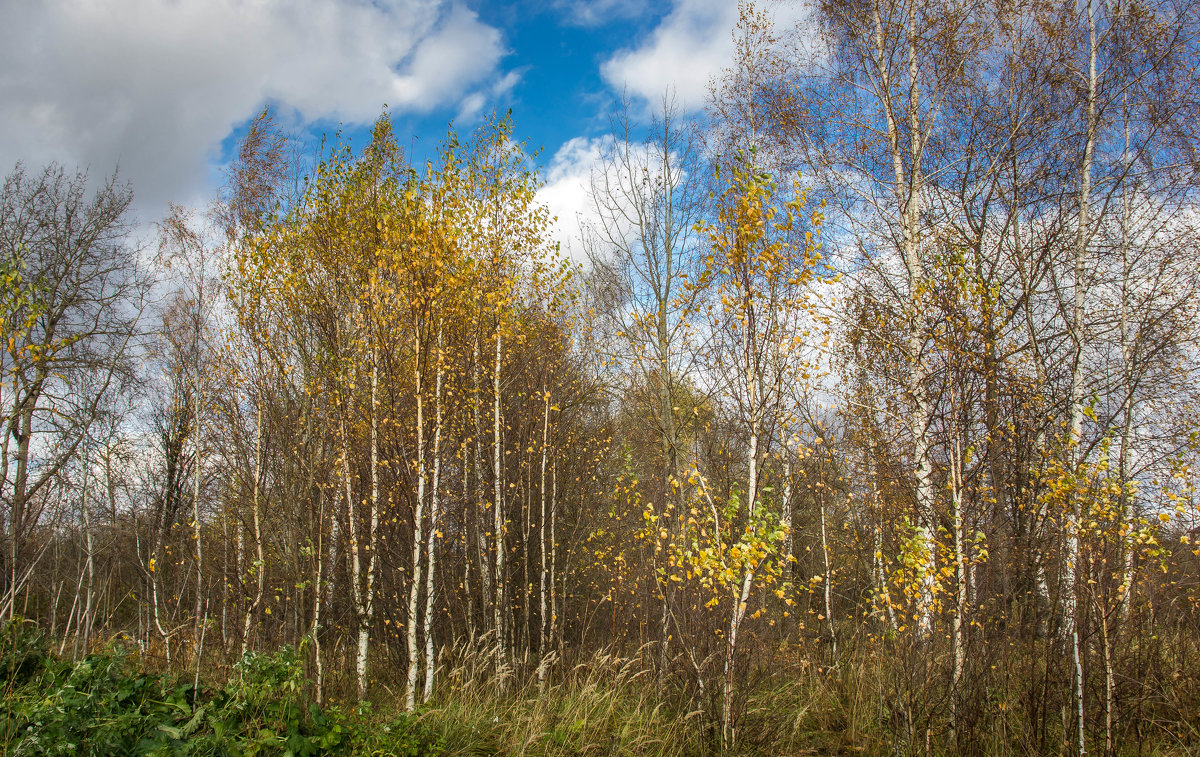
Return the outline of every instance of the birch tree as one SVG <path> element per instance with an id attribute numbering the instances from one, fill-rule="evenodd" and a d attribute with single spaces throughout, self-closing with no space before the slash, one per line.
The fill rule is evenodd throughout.
<path id="1" fill-rule="evenodd" d="M 715 376 L 746 450 L 741 482 L 736 497 L 728 504 L 730 520 L 725 526 L 729 548 L 724 580 L 729 582 L 732 593 L 725 639 L 722 696 L 722 743 L 729 749 L 736 739 L 733 707 L 739 634 L 763 564 L 778 560 L 779 515 L 767 510 L 764 464 L 783 416 L 785 389 L 792 381 L 808 379 L 811 368 L 802 349 L 817 340 L 822 326 L 816 319 L 814 293 L 820 256 L 815 234 L 823 220 L 820 209 L 803 218 L 808 197 L 794 184 L 778 207 L 775 186 L 756 168 L 753 152 L 732 169 L 729 184 L 718 203 L 717 223 L 704 227 L 710 249 L 702 284 L 711 287 L 719 307 L 711 310 Z"/>

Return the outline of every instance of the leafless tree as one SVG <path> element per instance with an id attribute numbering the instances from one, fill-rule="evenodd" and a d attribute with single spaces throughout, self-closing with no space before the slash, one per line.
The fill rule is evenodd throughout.
<path id="1" fill-rule="evenodd" d="M 0 188 L 0 252 L 7 276 L 2 314 L 8 335 L 2 357 L 3 387 L 0 391 L 0 501 L 7 530 L 3 555 L 5 614 L 14 617 L 16 595 L 41 557 L 30 541 L 58 473 L 76 454 L 102 405 L 123 376 L 133 371 L 132 360 L 143 332 L 141 319 L 152 283 L 131 239 L 132 223 L 129 213 L 132 191 L 114 175 L 89 195 L 87 174 L 52 165 L 33 175 L 19 164 Z"/>

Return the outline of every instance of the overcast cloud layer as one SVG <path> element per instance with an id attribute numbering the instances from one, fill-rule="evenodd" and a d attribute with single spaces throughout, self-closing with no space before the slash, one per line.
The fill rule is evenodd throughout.
<path id="1" fill-rule="evenodd" d="M 504 52 L 501 32 L 486 25 L 466 6 L 435 0 L 129 0 L 102 3 L 89 0 L 8 0 L 0 14 L 0 166 L 5 174 L 19 158 L 34 167 L 53 160 L 108 175 L 119 162 L 122 177 L 133 182 L 143 220 L 162 211 L 166 201 L 199 202 L 209 191 L 207 180 L 223 139 L 269 101 L 303 124 L 323 119 L 363 124 L 377 116 L 385 102 L 396 112 L 424 112 L 444 105 L 453 108 L 479 91 L 513 86 L 497 71 Z"/>

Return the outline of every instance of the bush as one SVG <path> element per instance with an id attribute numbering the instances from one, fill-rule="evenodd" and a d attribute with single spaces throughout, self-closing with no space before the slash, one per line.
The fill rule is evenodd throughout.
<path id="1" fill-rule="evenodd" d="M 445 741 L 418 715 L 403 713 L 379 725 L 373 723 L 369 707 L 360 706 L 359 713 L 361 725 L 353 730 L 352 753 L 356 755 L 371 755 L 403 757 L 437 757 L 445 753 Z"/>
<path id="2" fill-rule="evenodd" d="M 45 637 L 34 627 L 10 623 L 0 641 L 0 669 L 4 678 L 5 707 L 0 714 L 0 751 L 15 755 L 284 755 L 297 756 L 348 753 L 351 743 L 344 718 L 338 710 L 323 711 L 311 702 L 300 653 L 290 647 L 273 654 L 248 654 L 238 663 L 234 677 L 221 688 L 197 687 L 177 675 L 150 674 L 137 670 L 137 657 L 126 647 L 114 646 L 71 665 L 56 660 L 49 652 Z M 405 731 L 403 754 L 423 755 L 437 752 L 422 751 L 418 736 Z"/>

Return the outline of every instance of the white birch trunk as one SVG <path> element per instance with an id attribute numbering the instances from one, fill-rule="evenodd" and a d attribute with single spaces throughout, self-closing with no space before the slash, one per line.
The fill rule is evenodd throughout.
<path id="1" fill-rule="evenodd" d="M 552 465 L 551 472 L 550 533 L 549 589 L 550 597 L 550 624 L 549 637 L 556 645 L 555 649 L 561 652 L 558 631 L 558 613 L 557 594 L 555 578 L 557 562 L 556 533 L 557 491 L 557 461 Z"/>
<path id="2" fill-rule="evenodd" d="M 1105 755 L 1115 755 L 1113 732 L 1114 721 L 1116 709 L 1115 690 L 1115 673 L 1113 663 L 1111 647 L 1113 640 L 1110 634 L 1110 625 L 1108 616 L 1100 602 L 1095 601 L 1097 618 L 1100 624 L 1100 634 L 1105 674 L 1104 712 L 1105 718 Z M 1093 594 L 1093 600 L 1097 599 Z"/>
<path id="3" fill-rule="evenodd" d="M 1128 235 L 1131 213 L 1127 186 L 1122 190 L 1122 210 L 1121 243 L 1122 273 L 1119 309 L 1119 333 L 1124 385 L 1119 457 L 1121 550 L 1123 562 L 1120 590 L 1120 619 L 1127 622 L 1132 603 L 1134 542 L 1132 536 L 1132 520 L 1135 515 L 1133 506 L 1134 488 L 1132 480 L 1133 417 L 1135 412 L 1133 366 L 1134 359 L 1130 319 L 1131 280 L 1132 276 Z M 1124 144 L 1125 177 L 1130 175 L 1130 144 L 1128 118 L 1126 117 L 1124 128 Z"/>
<path id="4" fill-rule="evenodd" d="M 235 477 L 231 471 L 229 485 L 229 496 L 225 505 L 222 509 L 221 519 L 222 523 L 222 579 L 221 584 L 222 588 L 221 595 L 221 626 L 222 648 L 228 650 L 228 612 L 230 583 L 229 576 L 229 520 L 230 504 L 228 500 L 232 498 L 235 485 Z"/>
<path id="5" fill-rule="evenodd" d="M 356 660 L 357 695 L 360 700 L 366 697 L 366 648 L 369 642 L 369 633 L 365 639 L 361 631 L 364 613 L 361 578 L 362 570 L 359 549 L 359 535 L 358 510 L 355 503 L 349 463 L 349 452 L 346 428 L 344 418 L 341 423 L 342 451 L 342 473 L 349 531 L 349 543 L 348 556 L 350 563 L 350 574 L 355 614 L 360 627 L 359 640 L 359 654 Z"/>
<path id="6" fill-rule="evenodd" d="M 472 464 L 477 492 L 473 502 L 476 525 L 476 561 L 480 577 L 480 610 L 482 623 L 486 629 L 492 619 L 489 611 L 492 598 L 491 569 L 487 543 L 487 529 L 482 491 L 483 482 L 482 446 L 483 442 L 481 377 L 481 354 L 477 322 L 473 345 L 473 364 L 472 368 L 473 396 L 472 410 L 474 429 Z"/>
<path id="7" fill-rule="evenodd" d="M 538 669 L 538 680 L 539 688 L 544 686 L 546 677 L 548 628 L 547 607 L 547 561 L 546 542 L 547 508 L 546 473 L 548 449 L 548 435 L 550 404 L 550 392 L 543 386 L 543 420 L 540 477 L 540 498 L 541 510 L 539 524 L 540 557 L 539 612 L 540 629 L 538 651 L 540 659 Z"/>
<path id="8" fill-rule="evenodd" d="M 192 505 L 193 537 L 195 544 L 196 568 L 196 594 L 194 610 L 194 640 L 198 640 L 200 627 L 202 621 L 203 585 L 203 555 L 200 516 L 200 494 L 202 474 L 203 445 L 201 434 L 201 412 L 199 370 L 198 362 L 196 366 L 197 378 L 194 393 L 195 431 L 196 435 Z"/>
<path id="9" fill-rule="evenodd" d="M 412 573 L 407 609 L 408 613 L 406 631 L 408 662 L 405 695 L 406 709 L 410 712 L 415 711 L 419 663 L 418 628 L 419 597 L 422 576 L 421 553 L 423 538 L 424 503 L 426 495 L 427 479 L 424 433 L 424 405 L 422 369 L 420 358 L 423 346 L 418 332 L 414 356 L 414 367 L 416 410 L 416 439 L 418 486 L 413 518 Z"/>
<path id="10" fill-rule="evenodd" d="M 245 557 L 245 525 L 241 517 L 237 517 L 234 524 L 235 536 L 235 551 L 234 568 L 238 583 L 238 604 L 243 604 L 247 601 L 246 590 Z M 243 648 L 245 645 L 245 636 L 243 636 Z"/>
<path id="11" fill-rule="evenodd" d="M 343 396 L 342 416 L 340 420 L 342 473 L 349 531 L 349 547 L 347 553 L 350 564 L 350 575 L 354 610 L 358 626 L 358 639 L 356 661 L 357 696 L 361 700 L 366 697 L 367 687 L 367 656 L 369 648 L 369 629 L 366 625 L 366 611 L 363 587 L 359 514 L 353 491 L 349 457 L 349 442 L 345 415 L 350 411 Z"/>
<path id="12" fill-rule="evenodd" d="M 170 636 L 162 624 L 159 584 L 159 573 L 157 565 L 157 558 L 161 548 L 162 538 L 160 534 L 156 539 L 155 546 L 149 559 L 147 567 L 150 574 L 150 583 L 152 606 L 152 613 L 154 625 L 164 643 L 166 662 L 169 668 L 171 661 L 171 651 Z"/>
<path id="13" fill-rule="evenodd" d="M 755 565 L 747 564 L 744 570 L 740 590 L 735 597 L 736 601 L 731 616 L 728 632 L 724 665 L 722 707 L 722 741 L 726 750 L 731 749 L 737 737 L 732 723 L 732 710 L 734 694 L 735 669 L 735 660 L 739 631 L 746 612 L 748 600 L 756 569 Z M 750 436 L 748 456 L 747 517 L 748 523 L 753 521 L 757 499 L 758 476 L 759 439 L 756 422 Z M 751 397 L 757 398 L 756 383 L 751 379 Z"/>
<path id="14" fill-rule="evenodd" d="M 246 608 L 243 620 L 243 632 L 241 650 L 242 657 L 248 652 L 252 620 L 261 606 L 264 593 L 265 567 L 265 557 L 261 524 L 260 489 L 262 462 L 262 407 L 260 401 L 256 415 L 256 426 L 254 477 L 252 484 L 252 513 L 256 552 L 256 561 L 254 567 L 256 582 L 256 591 L 254 600 Z"/>
<path id="15" fill-rule="evenodd" d="M 925 281 L 919 235 L 920 211 L 923 174 L 921 167 L 922 142 L 918 58 L 916 46 L 916 3 L 910 3 L 908 25 L 908 72 L 909 166 L 906 172 L 900 130 L 893 105 L 891 73 L 882 21 L 878 6 L 873 7 L 876 59 L 874 63 L 880 79 L 880 99 L 884 112 L 893 167 L 894 190 L 902 236 L 902 252 L 909 292 L 907 345 L 908 375 L 906 390 L 910 400 L 909 428 L 913 446 L 913 464 L 919 537 L 927 550 L 927 561 L 921 576 L 922 591 L 918 601 L 918 629 L 923 637 L 932 632 L 933 583 L 936 572 L 936 547 L 933 528 L 934 494 L 928 433 L 931 410 L 925 386 L 927 373 L 923 356 L 925 336 L 922 318 L 922 289 Z"/>
<path id="16" fill-rule="evenodd" d="M 462 500 L 465 509 L 463 525 L 464 529 L 463 589 L 463 594 L 467 601 L 466 624 L 467 638 L 472 648 L 477 636 L 474 586 L 472 585 L 471 547 L 478 542 L 479 536 L 470 489 L 469 454 L 469 441 L 464 439 L 461 446 L 461 458 L 463 462 L 462 477 Z"/>
<path id="17" fill-rule="evenodd" d="M 494 508 L 495 576 L 494 621 L 496 636 L 496 673 L 502 675 L 506 664 L 507 626 L 507 609 L 505 605 L 505 519 L 504 515 L 501 458 L 502 453 L 501 381 L 502 338 L 501 325 L 497 317 L 495 340 L 495 356 L 493 374 L 493 443 Z"/>
<path id="18" fill-rule="evenodd" d="M 370 442 L 370 471 L 371 483 L 368 544 L 369 558 L 367 562 L 366 585 L 362 592 L 362 610 L 358 633 L 358 646 L 356 658 L 356 671 L 358 675 L 360 698 L 365 697 L 367 689 L 367 667 L 371 626 L 374 612 L 374 586 L 376 574 L 378 550 L 379 495 L 378 468 L 378 375 L 377 356 L 372 349 L 371 359 Z"/>
<path id="19" fill-rule="evenodd" d="M 784 449 L 784 491 L 781 510 L 781 525 L 784 531 L 784 547 L 782 577 L 782 583 L 785 587 L 790 583 L 793 570 L 793 549 L 794 545 L 793 530 L 793 509 L 792 454 L 789 446 L 785 442 Z"/>
<path id="20" fill-rule="evenodd" d="M 1085 265 L 1090 217 L 1091 170 L 1097 134 L 1097 87 L 1096 24 L 1093 0 L 1087 0 L 1087 13 L 1089 56 L 1086 101 L 1086 131 L 1078 200 L 1078 225 L 1074 254 L 1074 271 L 1071 334 L 1074 345 L 1070 392 L 1070 445 L 1072 466 L 1076 471 L 1081 462 L 1081 448 L 1084 407 L 1083 365 L 1085 292 L 1084 287 Z M 1079 528 L 1082 518 L 1080 497 L 1072 495 L 1069 507 L 1066 538 L 1067 548 L 1063 626 L 1070 640 L 1074 669 L 1077 728 L 1077 748 L 1080 755 L 1086 753 L 1083 667 L 1080 631 L 1078 625 L 1079 562 L 1080 558 Z"/>
<path id="21" fill-rule="evenodd" d="M 319 707 L 323 702 L 324 676 L 324 663 L 320 638 L 321 623 L 324 601 L 323 576 L 325 542 L 324 533 L 325 509 L 325 496 L 323 488 L 319 497 L 319 514 L 317 522 L 317 543 L 314 582 L 313 610 L 311 634 L 313 641 L 315 665 L 315 701 Z M 332 535 L 334 516 L 331 516 L 330 531 Z"/>
<path id="22" fill-rule="evenodd" d="M 965 666 L 965 632 L 964 617 L 967 607 L 968 598 L 967 557 L 965 553 L 962 488 L 962 455 L 959 440 L 954 438 L 951 463 L 951 494 L 953 509 L 954 537 L 954 550 L 956 566 L 957 600 L 952 630 L 953 664 L 951 685 L 952 725 L 952 740 L 956 739 L 960 728 L 959 717 L 959 708 L 960 688 Z"/>
<path id="23" fill-rule="evenodd" d="M 835 667 L 838 663 L 838 655 L 836 629 L 833 613 L 832 598 L 832 572 L 828 546 L 826 518 L 826 501 L 824 488 L 819 497 L 822 554 L 824 563 L 824 600 L 826 620 L 829 630 L 833 663 Z"/>
<path id="24" fill-rule="evenodd" d="M 434 609 L 436 553 L 436 544 L 439 537 L 440 478 L 441 464 L 440 451 L 443 421 L 442 393 L 444 365 L 442 324 L 439 320 L 437 362 L 435 386 L 435 425 L 433 447 L 433 471 L 430 506 L 430 525 L 427 540 L 426 596 L 424 622 L 425 660 L 425 681 L 422 701 L 426 702 L 431 698 L 434 688 L 435 664 Z"/>

